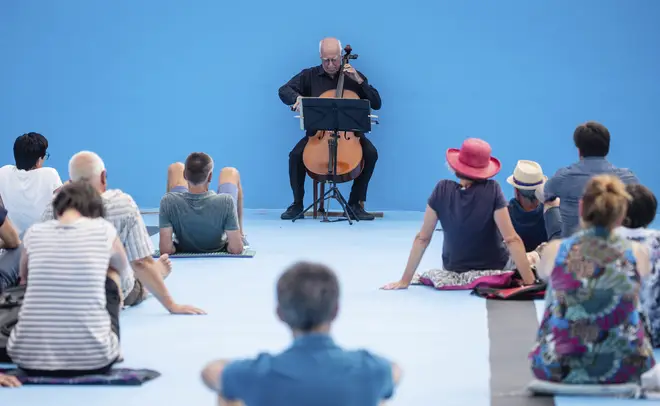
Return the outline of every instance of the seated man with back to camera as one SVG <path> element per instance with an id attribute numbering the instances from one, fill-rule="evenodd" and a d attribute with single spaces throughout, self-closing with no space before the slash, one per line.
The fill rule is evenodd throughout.
<path id="1" fill-rule="evenodd" d="M 348 406 L 376 406 L 392 398 L 402 373 L 397 365 L 366 350 L 346 350 L 337 345 L 330 335 L 331 325 L 338 314 L 340 290 L 339 283 L 334 272 L 324 265 L 305 262 L 299 262 L 290 267 L 277 281 L 277 315 L 293 332 L 293 344 L 283 352 L 276 355 L 261 353 L 257 358 L 230 361 L 222 360 L 211 362 L 202 370 L 202 380 L 208 388 L 218 394 L 220 405 L 278 406 L 283 405 Z"/>
<path id="2" fill-rule="evenodd" d="M 220 171 L 217 192 L 208 189 L 213 177 L 213 160 L 209 155 L 199 152 L 189 154 L 184 164 L 175 162 L 168 169 L 167 193 L 161 199 L 159 211 L 160 243 L 159 243 L 160 254 L 172 254 L 176 252 L 191 253 L 204 253 L 225 251 L 234 254 L 241 254 L 248 245 L 243 233 L 242 220 L 242 207 L 243 193 L 238 170 L 227 166 Z"/>
<path id="3" fill-rule="evenodd" d="M 13 146 L 15 165 L 6 165 L 0 168 L 0 204 L 8 210 L 10 219 L 20 236 L 32 225 L 40 221 L 42 213 L 49 205 L 53 198 L 53 194 L 63 185 L 57 170 L 53 168 L 44 166 L 49 156 L 48 150 L 49 144 L 47 139 L 39 133 L 31 132 L 17 137 Z"/>
<path id="4" fill-rule="evenodd" d="M 549 201 L 557 198 L 561 198 L 560 210 L 562 221 L 562 238 L 566 238 L 580 229 L 579 212 L 578 205 L 587 183 L 593 176 L 601 174 L 609 174 L 617 176 L 624 184 L 638 184 L 639 180 L 630 169 L 617 167 L 608 161 L 607 157 L 610 150 L 610 132 L 604 125 L 592 121 L 579 125 L 574 131 L 573 138 L 574 144 L 578 151 L 579 159 L 576 163 L 560 169 L 544 184 L 544 200 Z"/>
<path id="5" fill-rule="evenodd" d="M 71 182 L 85 181 L 93 186 L 102 197 L 106 213 L 105 218 L 113 224 L 125 249 L 133 271 L 127 274 L 127 277 L 120 282 L 125 306 L 135 306 L 145 300 L 149 293 L 153 294 L 168 311 L 173 314 L 204 314 L 203 310 L 187 305 L 183 305 L 176 303 L 170 294 L 164 282 L 164 278 L 171 272 L 171 262 L 167 255 L 162 255 L 158 261 L 153 259 L 154 248 L 138 207 L 132 197 L 119 189 L 108 189 L 107 178 L 107 172 L 103 160 L 95 153 L 88 151 L 77 152 L 69 161 L 69 174 Z M 42 220 L 47 221 L 55 218 L 51 204 L 44 213 Z"/>

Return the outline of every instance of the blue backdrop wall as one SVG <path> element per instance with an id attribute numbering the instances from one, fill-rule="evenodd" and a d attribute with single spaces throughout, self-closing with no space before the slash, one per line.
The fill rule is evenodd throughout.
<path id="1" fill-rule="evenodd" d="M 379 150 L 379 161 L 369 192 L 368 209 L 424 210 L 426 199 L 438 179 L 448 175 L 444 162 L 444 150 L 459 145 L 465 137 L 483 137 L 505 165 L 498 179 L 503 182 L 519 158 L 538 160 L 549 174 L 578 158 L 571 139 L 574 127 L 585 120 L 601 120 L 613 133 L 611 161 L 635 170 L 644 182 L 659 193 L 657 119 L 660 108 L 660 25 L 660 4 L 657 0 L 621 1 L 431 1 L 385 2 L 376 0 L 341 3 L 336 11 L 327 2 L 286 3 L 279 1 L 177 1 L 9 0 L 0 2 L 0 164 L 13 163 L 11 147 L 16 136 L 29 131 L 42 132 L 51 141 L 51 162 L 66 180 L 68 158 L 81 149 L 95 150 L 105 159 L 111 184 L 132 194 L 142 207 L 156 207 L 164 190 L 167 165 L 201 149 L 213 155 L 217 165 L 237 166 L 242 172 L 247 208 L 284 208 L 292 201 L 287 174 L 288 151 L 302 135 L 294 116 L 278 99 L 277 88 L 302 68 L 318 64 L 318 39 L 332 34 L 353 47 L 360 57 L 354 64 L 382 92 L 381 124 L 370 134 Z"/>

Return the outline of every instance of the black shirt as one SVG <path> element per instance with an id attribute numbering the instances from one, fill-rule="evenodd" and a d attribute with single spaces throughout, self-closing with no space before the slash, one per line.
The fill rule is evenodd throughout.
<path id="1" fill-rule="evenodd" d="M 283 103 L 287 105 L 294 105 L 298 96 L 309 97 L 318 97 L 324 92 L 332 89 L 336 89 L 338 82 L 338 74 L 333 78 L 326 73 L 321 65 L 305 69 L 292 78 L 284 85 L 279 90 L 279 96 Z M 380 96 L 377 90 L 369 84 L 367 78 L 361 72 L 356 71 L 363 79 L 362 84 L 359 84 L 347 76 L 344 82 L 344 89 L 353 91 L 358 94 L 361 99 L 369 99 L 372 110 L 379 110 L 382 104 Z"/>

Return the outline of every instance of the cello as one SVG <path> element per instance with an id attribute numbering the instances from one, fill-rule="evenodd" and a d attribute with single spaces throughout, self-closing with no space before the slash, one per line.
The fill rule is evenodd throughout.
<path id="1" fill-rule="evenodd" d="M 310 137 L 303 151 L 303 162 L 309 176 L 314 180 L 321 182 L 343 183 L 356 179 L 361 173 L 364 167 L 362 146 L 359 138 L 352 131 L 339 131 L 337 136 L 336 171 L 334 175 L 329 168 L 329 144 L 334 131 L 320 130 Z M 344 90 L 345 73 L 344 68 L 350 59 L 357 59 L 358 55 L 352 53 L 351 45 L 345 45 L 341 66 L 339 71 L 338 84 L 336 90 L 329 90 L 321 94 L 319 98 L 342 98 L 361 99 L 356 92 L 349 90 Z"/>

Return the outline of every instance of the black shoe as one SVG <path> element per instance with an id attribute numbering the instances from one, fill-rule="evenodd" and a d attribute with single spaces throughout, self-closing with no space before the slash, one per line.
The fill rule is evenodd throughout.
<path id="1" fill-rule="evenodd" d="M 284 213 L 282 213 L 281 218 L 283 220 L 291 220 L 298 217 L 302 212 L 304 209 L 302 203 L 292 203 L 294 204 L 290 205 Z"/>
<path id="2" fill-rule="evenodd" d="M 351 214 L 351 210 L 348 210 L 349 214 L 354 221 L 357 217 L 357 220 L 374 220 L 375 216 L 374 215 L 367 212 L 358 204 L 351 204 L 349 208 L 353 210 Z"/>

